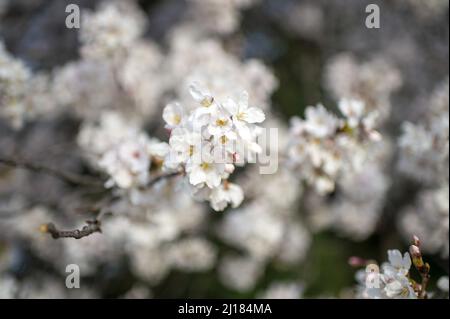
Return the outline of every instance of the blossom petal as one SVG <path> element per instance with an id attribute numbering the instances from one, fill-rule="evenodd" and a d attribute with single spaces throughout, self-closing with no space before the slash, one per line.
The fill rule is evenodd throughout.
<path id="1" fill-rule="evenodd" d="M 264 121 L 265 120 L 265 116 L 264 112 L 260 109 L 255 107 L 251 107 L 246 111 L 247 115 L 246 120 L 248 123 L 260 123 Z"/>

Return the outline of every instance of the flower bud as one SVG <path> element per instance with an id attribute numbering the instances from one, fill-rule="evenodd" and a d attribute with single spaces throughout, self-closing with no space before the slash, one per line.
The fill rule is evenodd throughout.
<path id="1" fill-rule="evenodd" d="M 356 256 L 353 256 L 349 258 L 348 263 L 351 267 L 362 267 L 367 265 L 367 260 L 364 259 Z"/>
<path id="2" fill-rule="evenodd" d="M 420 247 L 421 242 L 420 241 L 419 237 L 415 235 L 413 237 L 413 244 L 418 247 Z"/>
<path id="3" fill-rule="evenodd" d="M 411 245 L 409 250 L 412 257 L 415 258 L 421 258 L 421 253 L 419 247 L 415 245 Z"/>
<path id="4" fill-rule="evenodd" d="M 423 262 L 421 253 L 419 247 L 415 245 L 411 245 L 409 250 L 411 255 L 412 261 L 415 267 L 420 271 L 424 266 L 424 262 Z"/>

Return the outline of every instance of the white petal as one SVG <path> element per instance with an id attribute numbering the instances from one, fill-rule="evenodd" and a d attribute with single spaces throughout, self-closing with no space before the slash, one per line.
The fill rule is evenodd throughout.
<path id="1" fill-rule="evenodd" d="M 258 108 L 254 107 L 251 107 L 246 111 L 247 115 L 246 121 L 249 123 L 260 123 L 264 121 L 265 119 L 265 115 L 263 111 Z"/>
<path id="2" fill-rule="evenodd" d="M 180 124 L 181 120 L 182 120 L 183 112 L 181 105 L 178 103 L 170 103 L 164 108 L 162 117 L 167 124 L 172 127 Z"/>
<path id="3" fill-rule="evenodd" d="M 203 93 L 199 87 L 198 83 L 194 83 L 189 86 L 189 91 L 191 95 L 197 102 L 201 102 L 205 98 L 205 94 Z"/>
<path id="4" fill-rule="evenodd" d="M 249 96 L 248 92 L 244 91 L 240 94 L 239 105 L 239 111 L 242 112 L 246 110 L 247 110 L 249 103 Z"/>
<path id="5" fill-rule="evenodd" d="M 221 178 L 220 175 L 215 172 L 209 172 L 206 176 L 205 181 L 209 188 L 214 188 L 219 186 L 221 182 Z"/>
<path id="6" fill-rule="evenodd" d="M 206 177 L 204 171 L 200 168 L 197 167 L 193 169 L 192 170 L 189 174 L 189 182 L 193 185 L 197 185 L 206 181 Z"/>
<path id="7" fill-rule="evenodd" d="M 233 99 L 228 99 L 227 101 L 223 103 L 223 107 L 224 107 L 226 111 L 232 115 L 236 115 L 238 113 L 239 109 L 239 108 L 235 101 L 231 100 Z"/>
<path id="8" fill-rule="evenodd" d="M 398 250 L 388 250 L 388 259 L 389 261 L 394 267 L 399 268 L 401 267 L 402 263 L 402 256 L 400 251 Z"/>
<path id="9" fill-rule="evenodd" d="M 250 130 L 248 126 L 244 122 L 237 120 L 233 122 L 234 123 L 237 129 L 238 133 L 243 140 L 247 141 L 251 141 L 252 139 L 251 131 Z"/>
<path id="10" fill-rule="evenodd" d="M 212 208 L 216 211 L 222 211 L 227 207 L 228 203 L 226 199 L 226 194 L 222 188 L 223 187 L 217 187 L 212 190 L 210 197 L 210 203 Z"/>
<path id="11" fill-rule="evenodd" d="M 407 270 L 409 270 L 411 266 L 412 263 L 411 260 L 410 256 L 408 252 L 405 252 L 403 258 L 402 266 Z"/>
<path id="12" fill-rule="evenodd" d="M 228 191 L 230 198 L 232 207 L 235 208 L 239 206 L 242 202 L 244 198 L 244 196 L 243 191 L 241 187 L 235 184 L 230 184 L 228 185 L 229 189 Z"/>

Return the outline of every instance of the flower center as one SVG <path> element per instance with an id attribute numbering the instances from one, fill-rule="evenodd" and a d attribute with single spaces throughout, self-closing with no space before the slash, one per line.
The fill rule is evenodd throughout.
<path id="1" fill-rule="evenodd" d="M 177 126 L 181 121 L 181 116 L 177 114 L 173 116 L 173 121 Z"/>
<path id="2" fill-rule="evenodd" d="M 227 119 L 219 119 L 217 120 L 216 121 L 216 125 L 222 127 L 227 125 L 228 121 Z"/>
<path id="3" fill-rule="evenodd" d="M 204 107 L 209 107 L 213 104 L 214 98 L 212 97 L 206 97 L 199 103 Z"/>
<path id="4" fill-rule="evenodd" d="M 199 166 L 204 170 L 209 170 L 211 167 L 212 166 L 208 163 L 204 162 Z"/>
<path id="5" fill-rule="evenodd" d="M 247 116 L 248 115 L 244 112 L 241 112 L 237 114 L 237 119 L 243 121 L 244 121 Z"/>
<path id="6" fill-rule="evenodd" d="M 220 137 L 220 140 L 221 144 L 226 144 L 228 140 L 228 138 L 224 135 Z"/>
<path id="7" fill-rule="evenodd" d="M 189 156 L 191 157 L 194 153 L 194 147 L 195 146 L 191 145 L 189 147 Z"/>

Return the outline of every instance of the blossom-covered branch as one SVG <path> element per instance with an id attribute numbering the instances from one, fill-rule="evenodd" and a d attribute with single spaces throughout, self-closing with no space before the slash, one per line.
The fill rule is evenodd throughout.
<path id="1" fill-rule="evenodd" d="M 420 246 L 420 241 L 417 236 L 414 236 L 413 243 L 409 249 L 409 253 L 405 252 L 402 257 L 400 250 L 388 250 L 388 262 L 382 264 L 381 268 L 376 264 L 353 256 L 349 261 L 350 265 L 357 267 L 366 266 L 365 270 L 361 270 L 357 272 L 356 277 L 359 283 L 357 288 L 359 297 L 363 298 L 376 299 L 428 299 L 427 289 L 430 277 L 430 268 L 429 264 L 423 261 Z M 421 283 L 417 283 L 411 276 L 411 267 L 413 264 L 421 277 Z"/>
<path id="2" fill-rule="evenodd" d="M 228 179 L 235 169 L 235 165 L 244 165 L 247 159 L 261 152 L 261 148 L 255 141 L 260 132 L 260 128 L 255 123 L 261 123 L 266 119 L 263 111 L 258 108 L 249 106 L 249 97 L 247 92 L 242 92 L 238 102 L 230 98 L 222 101 L 214 97 L 212 93 L 202 87 L 197 83 L 193 83 L 190 87 L 190 92 L 197 105 L 191 110 L 176 102 L 166 106 L 163 113 L 163 117 L 166 123 L 166 128 L 170 130 L 169 151 L 164 160 L 164 166 L 168 171 L 182 167 L 186 172 L 188 181 L 193 193 L 200 198 L 208 200 L 215 211 L 223 211 L 231 202 L 231 206 L 236 207 L 240 205 L 244 197 L 242 189 L 237 185 L 229 182 Z"/>

